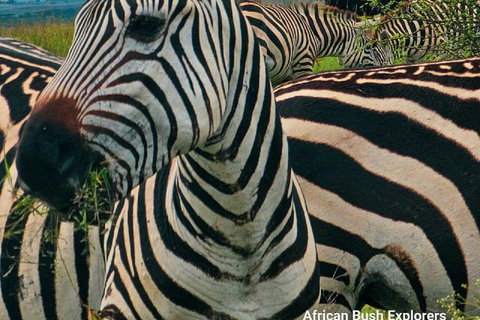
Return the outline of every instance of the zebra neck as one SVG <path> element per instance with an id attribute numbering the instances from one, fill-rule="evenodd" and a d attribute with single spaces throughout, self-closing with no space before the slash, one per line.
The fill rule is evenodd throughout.
<path id="1" fill-rule="evenodd" d="M 356 21 L 347 15 L 340 13 L 334 13 L 321 9 L 315 4 L 307 4 L 307 7 L 297 6 L 292 7 L 299 13 L 305 16 L 313 32 L 319 41 L 319 48 L 317 53 L 317 57 L 322 57 L 332 55 L 336 56 L 349 54 L 355 50 L 355 39 L 356 35 L 354 27 Z"/>
<path id="2" fill-rule="evenodd" d="M 215 244 L 229 247 L 234 254 L 248 255 L 267 250 L 273 233 L 281 225 L 285 225 L 295 212 L 292 195 L 294 189 L 286 139 L 275 106 L 275 102 L 266 69 L 257 47 L 251 54 L 249 62 L 244 62 L 243 74 L 237 77 L 243 84 L 230 101 L 229 116 L 217 138 L 212 140 L 206 147 L 178 157 L 175 163 L 173 193 L 181 193 L 184 213 L 192 221 L 196 220 L 207 229 L 201 233 L 219 241 Z M 190 206 L 194 211 L 186 210 Z"/>
<path id="3" fill-rule="evenodd" d="M 292 198 L 293 182 L 288 157 L 288 149 L 277 114 L 271 113 L 273 109 L 265 111 L 268 123 L 247 131 L 244 136 L 237 135 L 229 147 L 225 147 L 213 154 L 205 152 L 195 152 L 179 157 L 176 163 L 175 181 L 172 194 L 180 193 L 184 211 L 182 214 L 197 221 L 207 229 L 201 233 L 213 239 L 217 239 L 216 244 L 228 247 L 236 254 L 243 256 L 268 249 L 272 229 L 280 225 L 285 225 L 295 212 Z M 236 140 L 242 141 L 241 145 L 236 145 Z M 185 210 L 190 207 L 194 210 Z M 252 119 L 252 124 L 256 121 Z"/>
<path id="4" fill-rule="evenodd" d="M 335 56 L 348 55 L 355 51 L 355 46 L 356 34 L 353 24 L 354 26 L 355 21 L 342 15 L 333 15 L 329 12 L 322 12 L 318 14 L 323 14 L 323 20 L 325 20 L 325 25 L 316 26 L 316 32 L 320 40 L 320 48 L 317 56 L 327 56 L 331 55 Z M 321 21 L 317 21 L 319 25 Z"/>

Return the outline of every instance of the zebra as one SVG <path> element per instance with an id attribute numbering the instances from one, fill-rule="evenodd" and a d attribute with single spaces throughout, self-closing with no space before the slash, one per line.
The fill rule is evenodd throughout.
<path id="1" fill-rule="evenodd" d="M 102 308 L 106 317 L 125 318 L 174 318 L 177 312 L 192 312 L 180 318 L 226 318 L 231 315 L 215 313 L 219 302 L 235 311 L 242 299 L 232 302 L 222 300 L 233 296 L 215 281 L 225 277 L 201 281 L 198 276 L 205 268 L 205 259 L 185 239 L 227 244 L 229 240 L 210 230 L 221 227 L 223 216 L 210 224 L 192 212 L 221 207 L 219 200 L 245 189 L 233 179 L 224 184 L 219 181 L 240 171 L 222 170 L 223 163 L 237 156 L 241 149 L 259 147 L 255 143 L 243 144 L 244 135 L 230 136 L 226 130 L 209 130 L 216 134 L 207 151 L 188 157 L 183 153 L 207 138 L 189 122 L 198 119 L 198 126 L 213 119 L 222 124 L 268 131 L 268 126 L 257 126 L 258 120 L 242 122 L 233 116 L 222 122 L 220 116 L 196 116 L 212 110 L 202 105 L 217 106 L 226 112 L 237 111 L 241 117 L 263 114 L 237 98 L 237 92 L 248 92 L 253 101 L 271 96 L 267 73 L 258 48 L 252 44 L 253 34 L 233 2 L 212 2 L 154 5 L 103 1 L 87 2 L 77 17 L 76 39 L 65 64 L 43 93 L 22 137 L 19 154 L 20 172 L 25 187 L 51 203 L 67 205 L 74 192 L 71 185 L 62 185 L 63 194 L 40 191 L 32 173 L 36 166 L 61 168 L 64 183 L 76 185 L 91 161 L 102 161 L 105 153 L 120 193 L 128 196 L 119 202 L 105 238 L 107 277 Z M 315 239 L 322 292 L 318 308 L 346 312 L 366 303 L 400 310 L 432 311 L 436 309 L 435 299 L 454 290 L 473 301 L 472 283 L 478 275 L 478 193 L 479 181 L 477 100 L 475 78 L 478 73 L 479 59 L 463 61 L 326 73 L 293 81 L 276 88 L 276 101 L 292 146 L 289 156 L 306 200 Z M 29 149 L 33 145 L 42 147 L 35 127 L 58 133 L 64 162 L 49 164 Z M 192 137 L 186 145 L 177 145 L 178 135 L 155 136 L 157 126 Z M 224 255 L 221 265 L 207 269 L 214 273 L 221 267 L 240 272 L 231 255 Z M 203 18 L 222 25 L 213 32 L 195 26 L 195 36 L 189 23 L 202 23 Z M 178 123 L 170 126 L 172 119 L 187 121 L 189 130 L 181 131 Z M 258 157 L 245 171 L 251 172 L 266 158 Z M 185 298 L 185 285 L 197 285 L 196 291 Z M 246 73 L 237 72 L 230 77 L 217 70 L 215 66 L 226 72 L 246 68 Z M 232 151 L 226 138 L 239 143 L 239 148 Z M 209 299 L 200 290 L 211 287 L 213 298 Z M 172 266 L 164 266 L 165 259 L 179 257 Z M 267 170 L 260 181 L 271 181 L 273 175 Z M 137 124 L 134 115 L 121 115 L 129 111 L 146 121 Z M 162 106 L 174 104 L 176 108 L 168 114 Z M 175 112 L 190 112 L 193 116 L 175 117 Z M 237 247 L 244 244 L 245 238 L 238 232 Z M 82 151 L 86 144 L 95 146 L 95 152 Z M 233 203 L 240 212 L 247 200 Z M 226 97 L 220 102 L 212 98 L 220 92 Z M 210 43 L 220 50 L 213 53 L 205 45 Z M 188 173 L 184 179 L 171 178 L 182 172 Z M 210 196 L 215 189 L 223 190 L 218 197 Z M 217 77 L 225 79 L 216 86 L 211 84 Z M 153 105 L 160 106 L 151 114 L 147 108 Z M 263 194 L 259 188 L 251 193 L 256 197 Z M 52 116 L 56 111 L 66 115 L 62 118 Z M 272 165 L 264 167 L 278 170 L 284 167 Z M 282 266 L 293 264 L 291 260 L 283 260 Z M 218 19 L 217 14 L 227 14 L 227 19 Z M 129 127 L 125 134 L 118 134 L 123 127 Z M 297 314 L 281 318 L 303 318 Z M 450 196 L 442 200 L 435 193 Z M 188 42 L 181 36 L 192 38 L 194 43 Z M 191 265 L 187 272 L 179 266 Z M 425 222 L 423 213 L 433 220 Z M 255 65 L 246 59 L 255 57 Z M 195 195 L 186 192 L 195 187 Z M 158 224 L 163 232 L 155 233 Z M 156 60 L 162 67 L 154 68 Z"/>
<path id="2" fill-rule="evenodd" d="M 395 58 L 403 58 L 406 62 L 411 63 L 422 60 L 429 53 L 435 52 L 441 54 L 446 52 L 451 46 L 461 57 L 460 50 L 453 48 L 457 45 L 455 39 L 459 39 L 461 29 L 453 30 L 450 25 L 446 25 L 442 22 L 455 17 L 461 25 L 473 22 L 463 21 L 465 18 L 465 13 L 469 13 L 478 26 L 478 7 L 462 1 L 458 2 L 455 7 L 443 2 L 428 0 L 416 0 L 418 1 L 405 2 L 394 12 L 382 16 L 379 23 L 375 25 L 375 33 L 379 41 L 385 44 L 394 55 Z"/>
<path id="3" fill-rule="evenodd" d="M 339 10 L 333 7 L 319 7 L 319 3 L 301 3 L 296 6 L 285 7 L 273 4 L 263 4 L 252 1 L 242 1 L 240 5 L 241 10 L 251 24 L 258 39 L 269 70 L 270 78 L 274 86 L 282 82 L 303 76 L 313 74 L 313 66 L 317 58 L 332 55 L 339 56 L 339 61 L 342 66 L 351 67 L 357 67 L 380 66 L 391 62 L 384 47 L 378 43 L 371 44 L 371 40 L 364 36 L 359 36 L 360 29 L 358 17 L 352 13 Z M 305 20 L 308 14 L 310 24 Z M 313 30 L 313 23 L 315 27 L 315 34 Z"/>
<path id="4" fill-rule="evenodd" d="M 15 156 L 20 131 L 41 91 L 47 84 L 59 68 L 63 60 L 39 48 L 14 39 L 0 37 L 0 115 L 0 145 L 1 149 L 0 188 L 0 320 L 41 319 L 55 320 L 62 319 L 87 319 L 89 315 L 87 306 L 98 309 L 100 305 L 104 276 L 104 262 L 101 250 L 102 234 L 97 226 L 92 226 L 87 229 L 80 229 L 73 223 L 59 220 L 58 216 L 43 214 L 47 210 L 39 203 L 35 204 L 30 212 L 24 203 L 30 205 L 33 200 L 27 200 L 18 189 Z"/>
<path id="5" fill-rule="evenodd" d="M 351 309 L 366 303 L 387 310 L 426 312 L 442 312 L 436 301 L 456 291 L 470 303 L 480 298 L 474 282 L 480 278 L 480 233 L 480 136 L 479 90 L 480 86 L 480 58 L 453 61 L 394 66 L 373 69 L 324 73 L 275 87 L 275 95 L 283 126 L 289 138 L 292 165 L 305 196 L 317 245 L 323 294 Z M 471 306 L 465 310 L 473 315 L 480 312 Z M 461 311 L 466 305 L 458 304 Z"/>
<path id="6" fill-rule="evenodd" d="M 105 163 L 118 194 L 125 198 L 116 205 L 115 221 L 107 232 L 105 244 L 106 278 L 101 310 L 104 317 L 148 319 L 295 319 L 318 307 L 319 289 L 316 249 L 302 193 L 295 179 L 288 157 L 288 145 L 282 129 L 265 63 L 253 31 L 235 1 L 129 2 L 91 0 L 86 2 L 76 16 L 74 42 L 64 63 L 41 94 L 22 133 L 17 155 L 17 165 L 22 188 L 57 208 L 67 207 L 93 162 Z"/>
<path id="7" fill-rule="evenodd" d="M 290 8 L 279 5 L 271 4 L 261 4 L 257 2 L 249 1 L 244 1 L 240 3 L 240 8 L 252 26 L 257 37 L 269 71 L 270 79 L 274 86 L 282 82 L 313 73 L 313 68 L 320 46 L 320 40 L 316 37 L 304 18 Z"/>
<path id="8" fill-rule="evenodd" d="M 385 47 L 384 42 L 376 41 L 372 41 L 372 36 L 369 31 L 364 32 L 363 22 L 355 13 L 330 6 L 324 6 L 317 2 L 294 2 L 289 7 L 306 18 L 308 23 L 320 42 L 320 48 L 317 54 L 318 57 L 333 56 L 337 56 L 341 65 L 348 68 L 366 67 L 387 65 L 393 63 L 393 54 Z"/>
<path id="9" fill-rule="evenodd" d="M 3 185 L 7 167 L 3 163 L 11 163 L 15 155 L 15 145 L 18 141 L 18 131 L 29 113 L 40 91 L 46 86 L 46 82 L 53 76 L 61 64 L 61 59 L 54 56 L 41 49 L 13 39 L 0 37 L 0 92 L 1 96 L 0 103 L 0 111 L 3 115 L 0 120 L 0 144 L 5 155 L 1 157 L 2 165 L 0 168 L 0 189 Z"/>
<path id="10" fill-rule="evenodd" d="M 383 66 L 392 65 L 394 61 L 394 56 L 391 48 L 386 45 L 386 42 L 390 39 L 383 33 L 380 34 L 380 39 L 376 40 L 376 33 L 371 30 L 363 23 L 360 25 L 357 24 L 357 32 L 363 34 L 356 39 L 356 50 L 348 54 L 338 57 L 339 64 L 343 66 L 349 66 L 352 68 L 378 66 Z"/>

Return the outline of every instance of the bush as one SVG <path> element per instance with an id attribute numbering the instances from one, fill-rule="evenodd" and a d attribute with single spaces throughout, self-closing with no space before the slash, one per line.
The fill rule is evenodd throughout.
<path id="1" fill-rule="evenodd" d="M 480 316 L 472 316 L 459 309 L 459 306 L 471 307 L 480 311 L 480 300 L 479 295 L 475 296 L 472 302 L 467 302 L 464 297 L 453 291 L 452 294 L 438 301 L 442 308 L 446 310 L 447 315 L 454 320 L 480 320 Z M 477 293 L 480 293 L 480 278 L 475 284 Z M 463 285 L 464 289 L 468 286 Z"/>
<path id="2" fill-rule="evenodd" d="M 383 5 L 377 0 L 366 0 L 372 6 L 380 7 L 383 14 L 388 15 L 388 19 L 405 19 L 410 22 L 416 22 L 420 27 L 414 31 L 413 37 L 424 37 L 425 42 L 432 40 L 436 44 L 428 50 L 427 60 L 431 61 L 480 56 L 480 31 L 479 8 L 477 0 L 444 0 L 440 1 L 422 0 L 407 2 L 391 10 L 391 6 L 393 2 Z M 406 45 L 413 34 L 396 34 L 393 39 Z M 372 27 L 379 28 L 382 21 Z M 435 39 L 427 39 L 427 37 L 432 37 Z"/>

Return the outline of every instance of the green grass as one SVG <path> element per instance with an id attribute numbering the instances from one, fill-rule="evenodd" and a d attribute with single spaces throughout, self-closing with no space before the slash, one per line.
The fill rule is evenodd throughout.
<path id="1" fill-rule="evenodd" d="M 73 26 L 73 21 L 61 21 L 51 20 L 49 21 L 32 23 L 9 25 L 0 25 L 0 36 L 13 38 L 24 41 L 28 43 L 36 45 L 58 56 L 65 57 L 67 54 L 73 38 L 74 29 Z"/>
<path id="2" fill-rule="evenodd" d="M 319 58 L 314 65 L 313 72 L 316 73 L 324 71 L 329 71 L 343 69 L 338 62 L 338 59 L 335 57 L 325 57 L 323 58 Z"/>
<path id="3" fill-rule="evenodd" d="M 86 182 L 77 196 L 65 217 L 70 221 L 74 221 L 76 226 L 80 229 L 86 232 L 89 225 L 102 225 L 107 221 L 111 214 L 114 201 L 110 192 L 111 188 L 107 168 L 104 167 L 92 170 Z"/>
<path id="4" fill-rule="evenodd" d="M 375 313 L 377 310 L 384 315 L 384 319 L 388 319 L 388 316 L 387 311 L 381 309 L 377 309 L 367 304 L 362 308 L 361 312 L 364 313 Z"/>

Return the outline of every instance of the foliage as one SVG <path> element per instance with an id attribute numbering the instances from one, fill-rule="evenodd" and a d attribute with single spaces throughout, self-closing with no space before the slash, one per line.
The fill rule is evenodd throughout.
<path id="1" fill-rule="evenodd" d="M 367 304 L 365 304 L 361 311 L 361 312 L 365 314 L 366 312 L 367 314 L 374 313 L 378 312 L 382 314 L 383 314 L 383 319 L 389 319 L 387 310 L 377 309 Z"/>
<path id="2" fill-rule="evenodd" d="M 469 307 L 480 311 L 480 279 L 478 279 L 475 284 L 476 290 L 475 288 L 476 294 L 472 292 L 473 301 L 467 302 L 465 298 L 456 292 L 452 292 L 451 294 L 444 298 L 437 301 L 440 305 L 442 309 L 446 312 L 448 318 L 454 320 L 480 320 L 480 316 L 474 316 L 467 313 L 459 308 L 459 306 Z M 384 315 L 383 319 L 388 319 L 387 311 L 381 309 L 377 309 L 369 305 L 365 305 L 360 312 L 365 313 L 376 313 L 377 311 Z M 467 289 L 467 285 L 462 285 L 463 288 Z"/>
<path id="3" fill-rule="evenodd" d="M 480 55 L 480 29 L 479 10 L 477 0 L 443 0 L 437 6 L 433 6 L 427 1 L 419 1 L 414 9 L 407 12 L 406 16 L 411 19 L 415 19 L 424 23 L 432 27 L 437 37 L 441 37 L 442 42 L 437 45 L 431 58 L 435 59 L 454 58 L 464 58 Z M 443 8 L 443 15 L 439 16 L 435 9 L 436 7 Z"/>
<path id="4" fill-rule="evenodd" d="M 474 307 L 472 308 L 480 310 L 480 295 L 475 295 L 472 302 L 467 302 L 466 299 L 456 292 L 451 292 L 453 293 L 448 296 L 437 301 L 445 311 L 453 320 L 480 320 L 480 316 L 472 316 L 466 313 L 458 308 L 461 304 L 463 306 Z M 477 293 L 480 293 L 480 279 L 478 279 L 475 284 Z M 463 284 L 462 288 L 467 288 L 467 286 Z"/>
<path id="5" fill-rule="evenodd" d="M 74 221 L 77 228 L 86 232 L 89 225 L 101 225 L 107 221 L 112 211 L 113 198 L 110 192 L 110 182 L 108 178 L 108 172 L 106 167 L 92 170 L 89 177 L 74 201 L 74 205 L 70 207 L 66 217 L 68 221 Z"/>
<path id="6" fill-rule="evenodd" d="M 440 1 L 426 0 L 414 0 L 392 9 L 392 0 L 388 5 L 383 5 L 377 0 L 365 0 L 372 6 L 376 6 L 380 11 L 389 16 L 389 19 L 405 19 L 410 22 L 415 22 L 420 26 L 412 35 L 398 34 L 394 35 L 391 40 L 398 41 L 401 45 L 406 44 L 411 36 L 416 37 L 422 37 L 427 40 L 432 40 L 437 43 L 429 50 L 428 56 L 424 59 L 428 61 L 433 61 L 480 56 L 480 12 L 478 0 L 444 0 Z M 377 29 L 381 23 L 380 22 L 373 26 L 373 29 Z"/>
<path id="7" fill-rule="evenodd" d="M 378 12 L 381 14 L 385 14 L 398 7 L 398 5 L 399 1 L 395 0 L 384 1 L 380 0 L 365 0 L 363 5 L 360 7 L 368 7 L 372 8 L 373 11 Z"/>

